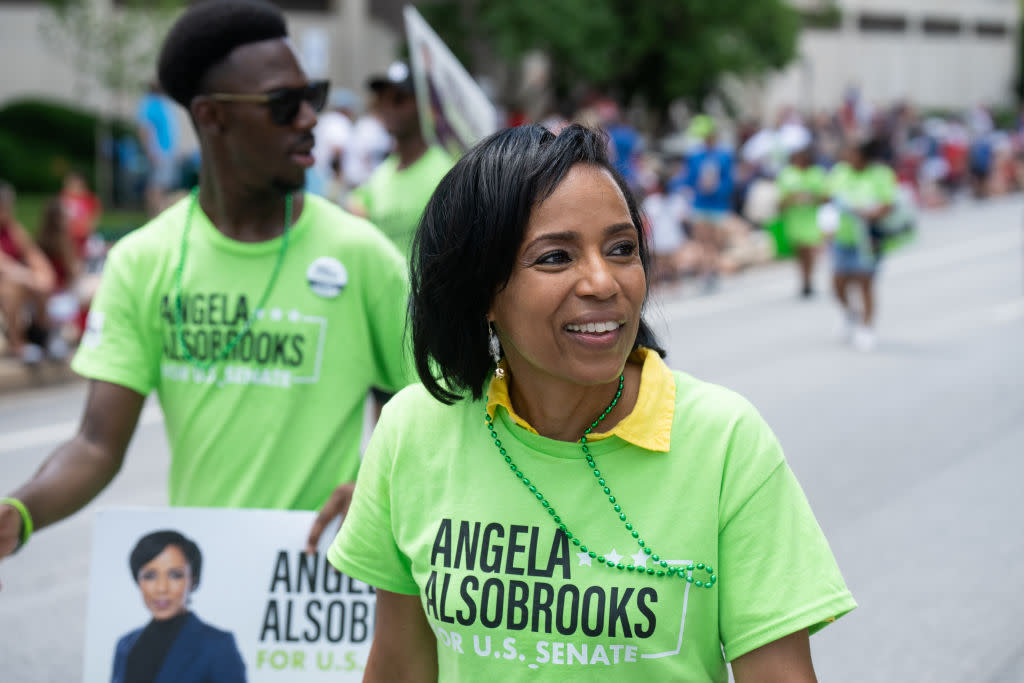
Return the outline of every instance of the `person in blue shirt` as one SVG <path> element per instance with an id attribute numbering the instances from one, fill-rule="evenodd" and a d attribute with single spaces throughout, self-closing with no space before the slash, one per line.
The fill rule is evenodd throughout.
<path id="1" fill-rule="evenodd" d="M 145 196 L 147 211 L 153 216 L 165 207 L 169 194 L 179 186 L 179 168 L 177 162 L 178 133 L 173 104 L 162 92 L 158 84 L 153 82 L 140 100 L 137 111 L 136 120 L 138 133 L 149 164 Z"/>
<path id="2" fill-rule="evenodd" d="M 617 120 L 608 125 L 607 130 L 610 140 L 610 147 L 615 168 L 623 176 L 630 187 L 636 187 L 637 182 L 634 157 L 640 145 L 640 137 L 636 130 L 624 121 Z"/>
<path id="3" fill-rule="evenodd" d="M 717 285 L 720 256 L 724 244 L 723 223 L 729 214 L 733 189 L 733 155 L 731 151 L 718 145 L 717 129 L 713 119 L 703 114 L 694 118 L 689 130 L 690 136 L 703 141 L 687 158 L 684 174 L 681 184 L 692 197 L 691 224 L 694 239 L 701 248 L 699 271 L 703 278 L 705 291 L 712 291 Z"/>

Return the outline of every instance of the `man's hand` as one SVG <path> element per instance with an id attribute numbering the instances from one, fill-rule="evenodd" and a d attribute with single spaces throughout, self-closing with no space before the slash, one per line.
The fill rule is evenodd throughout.
<path id="1" fill-rule="evenodd" d="M 338 516 L 347 514 L 355 486 L 355 482 L 348 482 L 338 486 L 321 509 L 311 528 L 307 541 L 305 552 L 309 554 L 315 553 L 321 536 L 326 526 Z"/>
<path id="2" fill-rule="evenodd" d="M 22 527 L 22 519 L 18 510 L 9 504 L 2 504 L 0 507 L 0 560 L 12 554 L 18 546 L 20 539 Z"/>
<path id="3" fill-rule="evenodd" d="M 77 433 L 68 441 L 58 446 L 29 481 L 7 495 L 22 502 L 31 512 L 33 530 L 37 531 L 69 516 L 93 500 L 116 475 L 121 467 L 125 450 L 137 423 L 144 401 L 144 396 L 126 387 L 92 379 L 89 386 L 84 413 Z M 8 504 L 0 504 L 0 559 L 10 555 L 17 547 L 22 527 L 20 511 Z"/>

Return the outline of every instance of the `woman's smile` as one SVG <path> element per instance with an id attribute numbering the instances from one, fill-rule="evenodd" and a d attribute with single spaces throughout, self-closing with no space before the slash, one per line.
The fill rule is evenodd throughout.
<path id="1" fill-rule="evenodd" d="M 619 342 L 625 328 L 624 323 L 617 320 L 603 320 L 598 322 L 575 323 L 567 324 L 564 328 L 571 338 L 577 342 L 588 347 L 602 349 L 616 346 Z"/>

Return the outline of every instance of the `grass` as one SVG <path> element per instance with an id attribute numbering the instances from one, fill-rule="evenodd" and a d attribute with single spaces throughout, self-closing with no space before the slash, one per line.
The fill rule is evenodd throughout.
<path id="1" fill-rule="evenodd" d="M 116 239 L 127 232 L 144 224 L 148 219 L 146 213 L 139 209 L 105 208 L 101 216 L 97 231 L 109 239 Z M 48 194 L 37 194 L 19 193 L 16 202 L 15 213 L 19 221 L 31 235 L 35 235 L 39 227 L 46 203 L 54 195 Z"/>

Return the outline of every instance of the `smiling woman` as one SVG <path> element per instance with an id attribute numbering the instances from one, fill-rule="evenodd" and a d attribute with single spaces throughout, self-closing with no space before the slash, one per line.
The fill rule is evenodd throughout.
<path id="1" fill-rule="evenodd" d="M 161 530 L 143 536 L 137 543 L 129 558 L 129 567 L 142 595 L 143 601 L 152 618 L 148 625 L 128 633 L 119 640 L 116 648 L 111 683 L 150 681 L 175 681 L 183 683 L 240 683 L 246 681 L 245 666 L 232 634 L 215 628 L 201 621 L 189 611 L 190 597 L 199 584 L 203 558 L 197 545 L 177 531 Z"/>
<path id="2" fill-rule="evenodd" d="M 731 660 L 736 681 L 814 681 L 807 636 L 855 607 L 804 497 L 770 429 L 748 402 L 726 390 L 669 370 L 643 316 L 650 264 L 639 211 L 626 185 L 608 161 L 604 137 L 576 125 L 555 135 L 536 125 L 495 133 L 463 157 L 440 184 L 425 211 L 413 248 L 411 321 L 414 356 L 423 385 L 404 389 L 386 406 L 367 451 L 348 516 L 328 555 L 335 567 L 378 588 L 375 637 L 365 681 L 526 681 L 673 680 L 725 682 Z"/>

